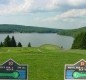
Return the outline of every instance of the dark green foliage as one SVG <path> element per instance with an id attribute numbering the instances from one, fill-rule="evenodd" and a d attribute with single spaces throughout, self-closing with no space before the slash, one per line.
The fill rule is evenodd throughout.
<path id="1" fill-rule="evenodd" d="M 59 30 L 57 33 L 61 35 L 71 36 L 75 37 L 79 34 L 83 32 L 86 32 L 86 27 L 81 27 L 83 28 L 73 29 L 67 29 Z"/>
<path id="2" fill-rule="evenodd" d="M 3 24 L 5 25 L 0 25 L 0 33 L 12 33 L 16 32 L 25 33 L 30 33 L 34 32 L 41 33 L 57 33 L 58 29 L 49 28 L 45 28 L 33 26 L 29 26 L 17 25 L 11 25 Z"/>
<path id="3" fill-rule="evenodd" d="M 1 41 L 0 46 L 1 47 L 3 47 L 3 43 Z"/>
<path id="4" fill-rule="evenodd" d="M 11 43 L 11 47 L 16 47 L 16 42 L 14 36 L 12 36 Z"/>
<path id="5" fill-rule="evenodd" d="M 18 46 L 18 47 L 22 47 L 22 45 L 19 41 Z"/>
<path id="6" fill-rule="evenodd" d="M 29 41 L 28 47 L 31 47 L 31 43 Z"/>
<path id="7" fill-rule="evenodd" d="M 74 42 L 72 46 L 72 49 L 86 49 L 86 32 L 81 32 L 83 33 L 78 34 L 75 38 Z"/>
<path id="8" fill-rule="evenodd" d="M 34 32 L 41 33 L 57 33 L 61 35 L 72 36 L 74 37 L 78 35 L 77 34 L 81 33 L 82 32 L 86 32 L 86 27 L 84 27 L 76 29 L 61 29 L 47 28 L 40 27 L 32 26 L 26 26 L 20 25 L 16 25 L 2 24 L 4 25 L 0 25 L 0 33 L 12 33 L 16 32 L 25 33 L 30 33 Z"/>
<path id="9" fill-rule="evenodd" d="M 1 41 L 0 46 L 1 47 L 22 47 L 22 45 L 20 41 L 18 44 L 17 46 L 16 41 L 13 35 L 11 39 L 9 36 L 9 34 L 5 39 L 3 43 Z M 29 41 L 28 47 L 31 47 L 31 43 Z"/>
<path id="10" fill-rule="evenodd" d="M 9 34 L 5 39 L 3 43 L 0 43 L 4 46 L 2 47 L 16 47 L 16 42 L 14 37 L 13 35 L 11 39 L 9 36 Z"/>
<path id="11" fill-rule="evenodd" d="M 11 40 L 9 36 L 9 35 L 5 38 L 4 42 L 3 46 L 4 44 L 4 47 L 11 47 Z"/>

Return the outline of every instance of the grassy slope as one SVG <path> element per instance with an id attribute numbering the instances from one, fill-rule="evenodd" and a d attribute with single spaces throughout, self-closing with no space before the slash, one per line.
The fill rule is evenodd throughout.
<path id="1" fill-rule="evenodd" d="M 29 80 L 64 80 L 64 66 L 65 64 L 69 64 L 73 63 L 72 64 L 83 58 L 84 59 L 86 60 L 86 53 L 85 55 L 86 51 L 84 50 L 62 50 L 56 47 L 57 46 L 46 45 L 44 46 L 39 47 L 41 48 L 0 48 L 0 63 L 2 63 L 8 59 L 11 58 L 15 60 L 17 62 L 21 64 L 28 64 L 29 66 L 29 72 L 28 77 L 29 75 Z"/>

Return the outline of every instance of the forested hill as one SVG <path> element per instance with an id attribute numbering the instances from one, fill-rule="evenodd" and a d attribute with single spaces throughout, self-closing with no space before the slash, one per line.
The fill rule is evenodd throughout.
<path id="1" fill-rule="evenodd" d="M 15 32 L 26 33 L 30 33 L 34 32 L 41 33 L 56 33 L 60 30 L 58 29 L 48 28 L 44 28 L 32 26 L 28 26 L 18 25 L 14 25 L 2 24 L 4 25 L 0 25 L 0 33 L 11 33 Z"/>
<path id="2" fill-rule="evenodd" d="M 86 32 L 86 26 L 81 28 L 75 29 L 64 29 L 66 30 L 62 29 L 64 30 L 60 30 L 59 29 L 58 34 L 63 35 L 70 36 L 74 36 L 72 37 L 78 36 L 76 35 L 82 32 Z"/>
<path id="3" fill-rule="evenodd" d="M 20 25 L 6 24 L 1 24 L 0 27 L 0 33 L 12 33 L 16 32 L 25 33 L 34 33 L 32 32 L 36 33 L 34 32 L 39 33 L 56 33 L 61 35 L 72 36 L 76 36 L 78 33 L 82 32 L 86 32 L 86 27 L 84 27 L 76 29 L 61 29 L 47 28 L 40 27 L 32 26 L 26 26 Z"/>

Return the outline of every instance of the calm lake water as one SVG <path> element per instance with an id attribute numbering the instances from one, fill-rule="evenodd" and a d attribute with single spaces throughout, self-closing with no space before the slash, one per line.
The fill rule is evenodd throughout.
<path id="1" fill-rule="evenodd" d="M 12 34 L 0 34 L 0 43 L 2 41 L 3 42 L 7 35 L 11 36 L 10 37 L 14 36 L 16 40 L 17 43 L 20 42 L 22 43 L 23 47 L 27 47 L 28 43 L 30 42 L 33 48 L 34 47 L 38 47 L 44 44 L 49 44 L 58 45 L 60 48 L 61 46 L 66 49 L 70 49 L 72 45 L 74 39 L 71 37 L 58 35 L 55 33 L 10 33 Z"/>

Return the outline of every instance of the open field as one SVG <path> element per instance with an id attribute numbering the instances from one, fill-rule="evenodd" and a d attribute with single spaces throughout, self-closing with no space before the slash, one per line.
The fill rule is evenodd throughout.
<path id="1" fill-rule="evenodd" d="M 57 47 L 58 46 L 49 45 L 45 45 L 43 46 L 42 46 L 38 48 L 0 48 L 0 64 L 2 64 L 2 63 L 10 58 L 11 58 L 17 62 L 21 64 L 28 64 L 29 68 L 28 71 L 29 69 L 29 75 L 28 73 L 29 79 L 30 80 L 64 80 L 64 65 L 67 64 L 73 64 L 81 59 L 85 59 L 86 61 L 86 50 L 63 50 Z"/>

